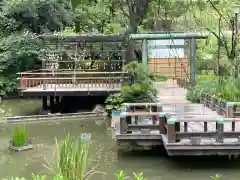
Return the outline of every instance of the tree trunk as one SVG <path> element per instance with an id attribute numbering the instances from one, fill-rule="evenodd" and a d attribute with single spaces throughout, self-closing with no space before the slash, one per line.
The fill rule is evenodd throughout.
<path id="1" fill-rule="evenodd" d="M 126 57 L 127 61 L 131 61 L 138 60 L 134 52 L 135 47 L 134 43 L 135 42 L 131 40 L 127 42 L 128 44 L 127 43 Z M 126 33 L 127 36 L 131 34 L 136 34 L 137 32 L 137 26 L 138 26 L 137 22 L 130 22 L 130 25 L 127 30 Z"/>
<path id="2" fill-rule="evenodd" d="M 149 2 L 148 0 L 137 0 L 137 2 L 135 3 L 130 2 L 133 0 L 129 0 L 129 2 L 127 3 L 129 6 L 128 10 L 129 16 L 128 14 L 129 22 L 129 26 L 125 34 L 126 35 L 128 36 L 130 34 L 136 34 L 138 30 L 138 26 L 140 22 L 144 17 L 145 13 L 146 8 L 147 9 Z M 126 60 L 128 61 L 132 61 L 136 60 L 141 61 L 141 56 L 139 56 L 139 52 L 141 55 L 141 50 L 137 49 L 134 41 L 129 41 L 127 45 Z"/>

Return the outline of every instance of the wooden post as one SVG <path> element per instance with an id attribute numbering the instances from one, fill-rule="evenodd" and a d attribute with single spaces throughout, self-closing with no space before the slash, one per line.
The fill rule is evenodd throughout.
<path id="1" fill-rule="evenodd" d="M 221 143 L 223 143 L 224 133 L 224 121 L 223 117 L 219 117 L 218 119 L 217 117 L 216 124 L 216 132 L 217 130 L 216 142 Z"/>
<path id="2" fill-rule="evenodd" d="M 233 115 L 233 111 L 234 103 L 232 102 L 228 102 L 226 103 L 227 113 L 227 117 L 229 118 L 233 118 L 234 116 Z"/>
<path id="3" fill-rule="evenodd" d="M 138 125 L 138 118 L 140 117 L 136 116 L 135 115 L 134 120 L 136 125 Z"/>
<path id="4" fill-rule="evenodd" d="M 120 134 L 126 134 L 127 132 L 127 127 L 128 127 L 126 119 L 126 112 L 122 112 L 120 115 Z"/>
<path id="5" fill-rule="evenodd" d="M 180 122 L 176 122 L 175 125 L 175 132 L 180 132 Z M 180 139 L 176 139 L 176 142 L 180 142 Z"/>
<path id="6" fill-rule="evenodd" d="M 211 107 L 210 107 L 214 112 L 216 109 L 216 99 L 214 94 L 211 98 Z"/>
<path id="7" fill-rule="evenodd" d="M 170 118 L 168 119 L 167 120 L 167 131 L 168 143 L 175 143 L 176 141 L 176 132 L 175 130 L 176 118 Z"/>
<path id="8" fill-rule="evenodd" d="M 43 96 L 42 99 L 42 108 L 43 110 L 47 110 L 47 96 Z"/>
<path id="9" fill-rule="evenodd" d="M 152 116 L 152 123 L 155 124 L 156 124 L 157 120 L 158 122 L 158 117 L 156 116 Z"/>
<path id="10" fill-rule="evenodd" d="M 216 111 L 219 115 L 221 111 L 221 99 L 219 99 L 218 98 L 217 103 Z"/>
<path id="11" fill-rule="evenodd" d="M 162 107 L 163 109 L 163 105 L 161 103 L 157 103 L 157 112 L 162 112 L 163 111 Z"/>
<path id="12" fill-rule="evenodd" d="M 233 111 L 234 103 L 232 102 L 227 102 L 226 105 L 227 114 L 226 117 L 229 118 L 233 118 L 234 116 L 233 112 L 234 110 Z M 235 121 L 232 121 L 232 131 L 235 131 Z"/>
<path id="13" fill-rule="evenodd" d="M 50 96 L 50 107 L 53 107 L 54 105 L 54 96 Z"/>
<path id="14" fill-rule="evenodd" d="M 161 112 L 159 115 L 159 120 L 160 130 L 160 134 L 166 134 L 166 127 L 165 129 L 166 123 L 166 115 L 169 113 L 165 112 Z"/>
<path id="15" fill-rule="evenodd" d="M 200 92 L 200 104 L 204 104 L 204 94 L 202 89 Z"/>
<path id="16" fill-rule="evenodd" d="M 57 96 L 55 98 L 55 104 L 59 104 L 60 100 L 60 98 L 61 97 Z"/>

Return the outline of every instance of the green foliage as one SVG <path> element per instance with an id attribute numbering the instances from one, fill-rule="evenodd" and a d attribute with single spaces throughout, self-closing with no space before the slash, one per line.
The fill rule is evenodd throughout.
<path id="1" fill-rule="evenodd" d="M 105 102 L 106 106 L 106 110 L 110 116 L 111 111 L 114 110 L 120 110 L 121 106 L 122 103 L 141 102 L 150 102 L 154 101 L 156 94 L 156 90 L 154 87 L 153 82 L 155 81 L 156 77 L 152 74 L 147 71 L 145 67 L 141 63 L 133 62 L 128 64 L 124 67 L 125 72 L 126 71 L 127 71 L 134 81 L 131 85 L 131 83 L 126 83 L 122 86 L 120 94 L 115 95 L 111 95 L 107 98 Z"/>
<path id="2" fill-rule="evenodd" d="M 116 110 L 120 110 L 121 106 L 121 105 L 124 101 L 124 100 L 121 96 L 121 94 L 113 94 L 109 96 L 108 96 L 105 102 L 106 106 L 105 109 L 108 114 L 109 115 L 110 115 L 112 111 Z"/>
<path id="3" fill-rule="evenodd" d="M 119 172 L 115 174 L 117 178 L 117 180 L 126 180 L 128 178 L 126 174 L 125 175 L 124 171 L 120 170 L 122 171 L 119 171 Z"/>
<path id="4" fill-rule="evenodd" d="M 126 84 L 122 87 L 121 92 L 121 96 L 124 100 L 124 102 L 136 102 L 147 101 L 149 102 L 154 100 L 156 93 L 153 83 L 155 79 L 153 75 L 150 73 L 148 71 L 144 65 L 141 63 L 134 62 L 127 64 L 124 68 L 124 70 L 128 72 L 132 77 L 134 79 L 134 83 L 132 84 Z"/>
<path id="5" fill-rule="evenodd" d="M 23 32 L 25 33 L 17 34 L 12 34 L 9 36 L 3 37 L 0 42 L 0 96 L 4 96 L 14 94 L 12 93 L 17 93 L 18 84 L 17 75 L 18 72 L 41 67 L 39 63 L 37 63 L 39 51 L 40 51 L 40 46 L 37 40 L 36 39 L 35 35 L 29 32 Z"/>
<path id="6" fill-rule="evenodd" d="M 57 0 L 40 0 L 42 1 L 36 0 L 2 0 L 2 10 L 0 14 L 0 28 L 3 34 L 10 34 L 14 32 L 20 32 L 25 29 L 35 33 L 40 33 L 58 31 L 65 27 L 72 24 L 73 15 L 70 10 L 69 4 L 65 1 Z"/>
<path id="7" fill-rule="evenodd" d="M 83 140 L 80 135 L 76 138 L 69 135 L 67 136 L 66 136 L 64 140 L 59 143 L 56 141 L 57 147 L 56 164 L 56 170 L 57 174 L 67 180 L 83 180 L 84 177 L 86 172 L 87 161 L 89 149 L 89 145 L 90 143 L 91 142 Z"/>
<path id="8" fill-rule="evenodd" d="M 215 176 L 211 176 L 211 180 L 220 180 L 222 176 L 223 175 L 217 174 Z"/>
<path id="9" fill-rule="evenodd" d="M 0 12 L 0 96 L 7 96 L 16 95 L 18 92 L 19 83 L 17 79 L 17 73 L 28 70 L 37 69 L 41 67 L 40 62 L 38 58 L 40 50 L 40 45 L 37 39 L 37 33 L 42 33 L 58 31 L 72 24 L 73 15 L 71 12 L 68 2 L 60 0 L 12 0 L 2 0 L 0 6 L 1 11 Z"/>
<path id="10" fill-rule="evenodd" d="M 32 174 L 32 180 L 45 180 L 46 175 L 45 177 L 43 174 L 43 176 Z"/>
<path id="11" fill-rule="evenodd" d="M 16 127 L 15 127 L 13 131 L 12 140 L 13 146 L 20 147 L 24 146 L 24 144 L 25 146 L 28 140 L 27 132 L 25 126 L 18 126 Z"/>
<path id="12" fill-rule="evenodd" d="M 237 81 L 230 76 L 213 76 L 209 75 L 211 76 L 198 76 L 196 86 L 192 89 L 193 88 L 189 88 L 187 93 L 186 96 L 187 99 L 193 102 L 199 102 L 200 100 L 200 95 L 201 91 L 205 92 L 212 96 L 214 95 L 219 98 L 229 101 L 235 102 L 239 102 L 240 100 L 240 77 Z"/>
<path id="13" fill-rule="evenodd" d="M 146 180 L 146 179 L 143 174 L 143 172 L 139 173 L 137 173 L 133 172 L 134 178 L 136 180 Z"/>

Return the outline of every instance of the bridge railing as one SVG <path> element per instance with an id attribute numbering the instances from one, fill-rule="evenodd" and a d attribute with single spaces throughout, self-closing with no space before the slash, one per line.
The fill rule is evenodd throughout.
<path id="1" fill-rule="evenodd" d="M 200 115 L 192 114 L 194 115 L 189 114 L 179 117 L 175 117 L 165 112 L 146 112 L 140 111 L 142 112 L 129 112 L 121 113 L 120 122 L 119 126 L 117 130 L 120 135 L 129 134 L 135 131 L 140 132 L 140 135 L 152 135 L 151 131 L 155 131 L 154 134 L 159 134 L 166 135 L 168 143 L 176 143 L 183 139 L 189 139 L 191 140 L 195 138 L 199 138 L 201 140 L 205 138 L 211 138 L 215 139 L 215 143 L 223 143 L 225 138 L 234 138 L 239 139 L 240 144 L 240 130 L 235 128 L 238 121 L 240 124 L 240 118 L 225 118 L 218 116 Z M 152 117 L 152 123 L 150 124 L 146 123 L 138 124 L 139 117 Z M 199 127 L 195 127 L 197 128 L 190 127 L 192 123 L 198 123 L 199 126 L 203 125 L 202 129 Z M 135 122 L 132 121 L 132 116 L 135 120 Z M 223 127 L 226 125 L 228 127 Z"/>
<path id="2" fill-rule="evenodd" d="M 22 90 L 29 88 L 84 88 L 89 88 L 87 89 L 94 88 L 120 88 L 123 83 L 131 81 L 130 80 L 130 78 L 126 72 L 76 72 L 70 71 L 66 72 L 51 72 L 47 71 L 45 72 L 27 72 L 19 73 L 20 87 L 21 91 Z"/>
<path id="3" fill-rule="evenodd" d="M 235 124 L 236 126 L 236 122 L 240 122 L 240 118 L 227 118 L 212 116 L 207 116 L 199 115 L 199 117 L 195 115 L 191 119 L 191 115 L 188 115 L 188 116 L 180 118 L 171 117 L 165 116 L 159 119 L 164 123 L 160 123 L 165 125 L 164 126 L 164 130 L 163 134 L 166 134 L 168 138 L 168 142 L 170 143 L 174 143 L 179 141 L 182 139 L 189 139 L 197 137 L 200 138 L 212 138 L 216 139 L 216 143 L 223 143 L 224 138 L 238 138 L 240 135 L 240 131 L 236 131 Z M 188 131 L 189 128 L 188 128 L 191 123 L 203 123 L 203 128 L 199 132 L 199 126 L 196 130 L 196 132 L 192 131 Z M 228 131 L 224 129 L 224 125 L 228 125 L 226 124 L 231 124 L 231 129 L 230 127 Z M 183 131 L 181 131 L 181 123 L 183 123 Z M 213 124 L 215 124 L 215 128 L 212 127 Z"/>

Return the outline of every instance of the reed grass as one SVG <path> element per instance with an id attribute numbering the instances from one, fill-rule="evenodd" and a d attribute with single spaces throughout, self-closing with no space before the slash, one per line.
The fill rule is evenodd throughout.
<path id="1" fill-rule="evenodd" d="M 65 140 L 58 142 L 56 139 L 57 150 L 55 168 L 56 166 L 56 173 L 65 180 L 83 180 L 86 174 L 86 170 L 87 166 L 88 156 L 90 141 L 83 140 L 81 136 L 76 137 L 76 138 L 69 135 L 68 135 L 63 139 Z"/>
<path id="2" fill-rule="evenodd" d="M 12 136 L 12 145 L 17 147 L 21 147 L 27 144 L 28 139 L 27 134 L 26 127 L 24 126 L 18 126 L 14 128 Z"/>

